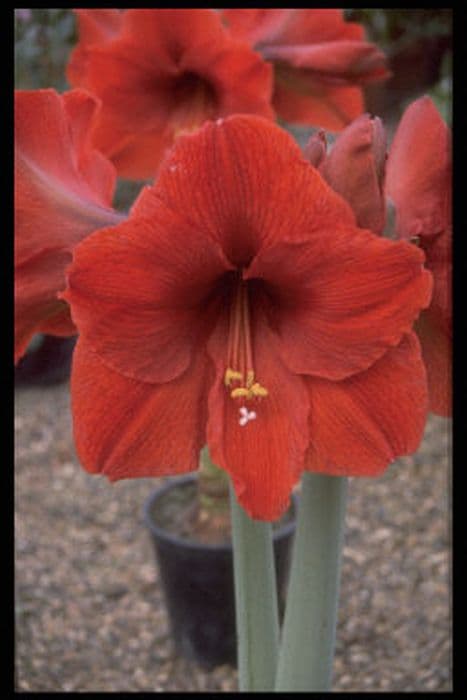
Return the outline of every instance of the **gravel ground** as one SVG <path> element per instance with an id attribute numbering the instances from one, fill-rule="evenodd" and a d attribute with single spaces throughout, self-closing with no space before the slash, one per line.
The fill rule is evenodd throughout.
<path id="1" fill-rule="evenodd" d="M 78 464 L 72 443 L 68 383 L 53 387 L 16 389 L 16 437 L 16 674 L 18 691 L 230 691 L 236 689 L 236 671 L 227 665 L 208 672 L 174 655 L 160 584 L 148 534 L 142 525 L 141 506 L 158 479 L 143 479 L 110 484 L 104 479 L 86 474 Z M 421 448 L 416 456 L 399 460 L 380 478 L 351 480 L 344 556 L 333 690 L 338 691 L 451 691 L 450 523 L 450 422 L 431 416 Z"/>

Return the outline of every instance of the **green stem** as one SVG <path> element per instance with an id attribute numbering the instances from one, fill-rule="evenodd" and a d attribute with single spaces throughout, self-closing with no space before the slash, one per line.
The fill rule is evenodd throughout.
<path id="1" fill-rule="evenodd" d="M 344 529 L 347 486 L 347 478 L 305 473 L 303 478 L 284 620 L 275 689 L 277 691 L 330 691 L 331 684 L 338 602 L 341 552 Z"/>
<path id="2" fill-rule="evenodd" d="M 237 502 L 233 487 L 231 485 L 231 510 L 237 633 L 239 691 L 273 691 L 279 644 L 279 626 L 276 583 L 271 523 L 251 519 Z"/>

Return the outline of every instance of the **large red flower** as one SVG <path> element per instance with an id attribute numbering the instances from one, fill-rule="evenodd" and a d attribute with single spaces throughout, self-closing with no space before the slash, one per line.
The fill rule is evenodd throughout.
<path id="1" fill-rule="evenodd" d="M 432 101 L 429 97 L 422 97 L 410 105 L 405 112 L 397 129 L 388 157 L 386 179 L 386 191 L 395 206 L 397 236 L 402 239 L 415 239 L 426 255 L 426 266 L 433 273 L 434 285 L 432 303 L 421 315 L 416 325 L 427 369 L 432 412 L 446 416 L 451 415 L 452 327 L 452 302 L 451 285 L 452 263 L 452 222 L 451 199 L 452 194 L 451 173 L 452 169 L 451 134 Z"/>
<path id="2" fill-rule="evenodd" d="M 364 106 L 361 86 L 366 83 L 387 78 L 390 74 L 386 66 L 386 56 L 373 44 L 365 41 L 363 26 L 353 22 L 345 22 L 340 9 L 245 9 L 224 9 L 223 15 L 233 35 L 249 41 L 274 68 L 274 89 L 273 104 L 279 116 L 291 123 L 320 126 L 330 130 L 339 130 L 363 112 Z"/>
<path id="3" fill-rule="evenodd" d="M 15 96 L 15 363 L 23 355 L 34 333 L 40 332 L 66 336 L 77 333 L 71 320 L 67 303 L 57 298 L 57 293 L 65 288 L 64 269 L 71 261 L 71 251 L 77 242 L 96 229 L 119 222 L 123 218 L 111 209 L 111 204 L 116 176 L 115 170 L 111 163 L 91 146 L 89 139 L 90 128 L 98 106 L 94 98 L 81 90 L 71 91 L 62 95 L 49 90 L 16 91 Z"/>
<path id="4" fill-rule="evenodd" d="M 204 120 L 219 118 L 234 113 L 254 113 L 273 119 L 274 113 L 270 103 L 272 92 L 272 69 L 245 42 L 232 38 L 224 28 L 218 13 L 209 9 L 166 9 L 92 10 L 78 10 L 80 41 L 70 58 L 67 73 L 71 86 L 88 88 L 102 100 L 103 108 L 94 135 L 94 144 L 115 163 L 120 176 L 132 178 L 153 177 L 165 152 L 181 131 L 199 126 Z"/>
<path id="5" fill-rule="evenodd" d="M 357 227 L 351 208 L 303 158 L 297 145 L 287 133 L 261 117 L 237 115 L 220 122 L 207 122 L 198 132 L 181 137 L 162 167 L 156 185 L 145 188 L 124 224 L 95 232 L 75 248 L 65 295 L 80 333 L 75 352 L 71 383 L 75 438 L 79 456 L 86 470 L 106 474 L 110 479 L 167 474 L 197 469 L 200 448 L 207 443 L 214 461 L 231 474 L 239 500 L 252 517 L 272 521 L 286 508 L 291 490 L 304 468 L 355 475 L 379 473 L 398 455 L 415 451 L 421 438 L 427 409 L 425 373 L 412 323 L 431 298 L 431 274 L 423 269 L 424 252 L 409 243 L 386 240 Z"/>

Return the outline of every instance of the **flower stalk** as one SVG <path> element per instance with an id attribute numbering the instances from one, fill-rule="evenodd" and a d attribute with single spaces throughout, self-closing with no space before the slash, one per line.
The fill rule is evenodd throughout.
<path id="1" fill-rule="evenodd" d="M 239 691 L 273 691 L 279 644 L 279 621 L 271 523 L 251 519 L 237 501 L 233 487 L 231 487 L 231 511 L 237 634 Z"/>
<path id="2" fill-rule="evenodd" d="M 310 473 L 305 473 L 303 477 L 287 598 L 275 687 L 275 691 L 330 691 L 331 684 L 339 590 L 341 549 L 343 541 L 347 486 L 347 478 Z"/>

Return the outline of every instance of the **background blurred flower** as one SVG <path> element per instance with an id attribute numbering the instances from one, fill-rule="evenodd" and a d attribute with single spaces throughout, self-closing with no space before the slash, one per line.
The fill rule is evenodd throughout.
<path id="1" fill-rule="evenodd" d="M 95 98 L 80 90 L 72 91 L 61 95 L 51 90 L 16 91 L 15 96 L 15 362 L 23 355 L 34 333 L 39 332 L 65 336 L 76 334 L 76 329 L 71 320 L 67 303 L 57 298 L 57 293 L 65 287 L 65 267 L 71 260 L 71 252 L 76 243 L 96 228 L 112 225 L 124 218 L 111 209 L 116 174 L 112 164 L 91 146 L 89 134 L 98 106 Z"/>
<path id="2" fill-rule="evenodd" d="M 130 178 L 153 178 L 163 154 L 180 132 L 198 127 L 204 120 L 224 117 L 235 112 L 254 113 L 270 118 L 275 117 L 270 103 L 272 92 L 272 69 L 246 43 L 232 38 L 222 25 L 219 14 L 209 9 L 136 9 L 120 13 L 116 10 L 78 10 L 80 42 L 72 54 L 67 70 L 68 79 L 73 86 L 87 88 L 102 100 L 103 106 L 94 135 L 94 144 L 116 164 L 119 175 Z"/>
<path id="3" fill-rule="evenodd" d="M 394 203 L 396 216 L 396 236 L 404 240 L 414 239 L 426 254 L 426 266 L 432 272 L 434 281 L 433 297 L 429 308 L 423 311 L 416 325 L 416 329 L 421 341 L 424 360 L 427 368 L 432 412 L 446 416 L 451 415 L 452 371 L 452 298 L 451 285 L 452 263 L 452 175 L 451 135 L 430 97 L 423 97 L 411 104 L 405 112 L 398 126 L 388 157 L 386 181 L 386 192 Z"/>
<path id="4" fill-rule="evenodd" d="M 331 130 L 339 130 L 364 111 L 364 105 L 361 85 L 389 77 L 385 54 L 373 44 L 364 40 L 364 27 L 354 22 L 345 22 L 340 9 L 225 9 L 223 15 L 233 35 L 248 40 L 260 54 L 274 65 L 274 89 L 273 104 L 279 116 L 287 122 L 319 126 Z"/>

